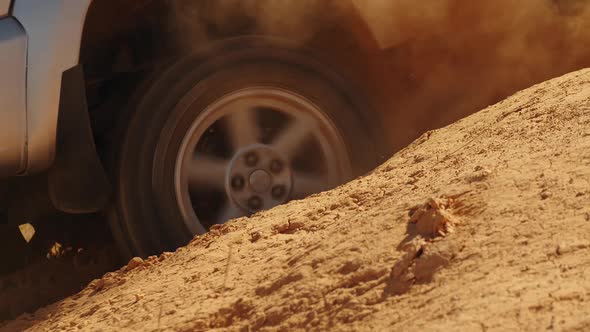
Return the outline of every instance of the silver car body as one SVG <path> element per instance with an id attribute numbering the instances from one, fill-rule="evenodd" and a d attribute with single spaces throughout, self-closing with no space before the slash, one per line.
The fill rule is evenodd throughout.
<path id="1" fill-rule="evenodd" d="M 54 160 L 58 114 L 62 72 L 78 64 L 81 40 L 86 14 L 91 0 L 16 0 L 12 5 L 11 15 L 0 20 L 0 176 L 24 175 L 47 169 Z M 10 1 L 0 0 L 0 13 L 7 13 L 11 7 Z"/>
<path id="2" fill-rule="evenodd" d="M 23 29 L 17 21 L 11 18 L 0 19 L 0 121 L 0 174 L 14 174 L 21 171 L 26 161 L 26 73 L 27 40 Z"/>

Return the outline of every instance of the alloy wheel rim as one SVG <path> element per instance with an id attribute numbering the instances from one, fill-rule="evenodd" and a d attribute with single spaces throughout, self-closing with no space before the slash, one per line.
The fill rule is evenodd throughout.
<path id="1" fill-rule="evenodd" d="M 352 172 L 350 157 L 343 138 L 333 121 L 315 104 L 295 92 L 276 87 L 258 86 L 232 92 L 218 99 L 203 110 L 193 121 L 183 140 L 177 156 L 175 171 L 175 192 L 180 212 L 189 231 L 193 234 L 203 234 L 210 226 L 277 206 L 294 199 L 299 199 L 331 188 L 351 178 Z"/>

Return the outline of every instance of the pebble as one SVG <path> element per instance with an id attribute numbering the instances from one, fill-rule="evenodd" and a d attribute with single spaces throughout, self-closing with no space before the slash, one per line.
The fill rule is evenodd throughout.
<path id="1" fill-rule="evenodd" d="M 126 270 L 129 271 L 130 271 L 142 265 L 143 265 L 144 261 L 142 258 L 138 257 L 135 257 L 131 259 L 127 265 Z"/>

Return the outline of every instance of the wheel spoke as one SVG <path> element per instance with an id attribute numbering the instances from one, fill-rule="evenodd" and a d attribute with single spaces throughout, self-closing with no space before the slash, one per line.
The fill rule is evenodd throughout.
<path id="1" fill-rule="evenodd" d="M 226 170 L 229 163 L 225 160 L 209 156 L 195 156 L 192 160 L 189 169 L 188 178 L 190 186 L 196 188 L 203 186 L 218 189 L 224 189 L 225 185 Z"/>
<path id="2" fill-rule="evenodd" d="M 315 130 L 315 122 L 308 119 L 296 119 L 286 128 L 282 131 L 272 144 L 274 148 L 290 160 L 293 160 L 302 145 L 305 141 Z"/>
<path id="3" fill-rule="evenodd" d="M 216 221 L 216 224 L 222 224 L 227 222 L 233 219 L 241 217 L 244 215 L 243 211 L 242 211 L 231 202 L 227 201 L 224 206 L 221 210 L 218 217 Z"/>
<path id="4" fill-rule="evenodd" d="M 293 175 L 293 182 L 292 197 L 296 199 L 301 199 L 313 194 L 328 190 L 330 186 L 325 176 L 320 175 L 301 172 L 295 172 Z"/>
<path id="5" fill-rule="evenodd" d="M 260 131 L 257 122 L 256 111 L 251 109 L 241 109 L 235 111 L 227 116 L 224 120 L 227 127 L 228 134 L 231 145 L 234 151 L 248 145 L 254 144 L 259 142 Z"/>

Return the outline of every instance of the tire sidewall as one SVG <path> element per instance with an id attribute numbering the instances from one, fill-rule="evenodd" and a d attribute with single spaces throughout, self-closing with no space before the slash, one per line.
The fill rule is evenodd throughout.
<path id="1" fill-rule="evenodd" d="M 377 163 L 376 142 L 362 115 L 369 110 L 363 110 L 354 98 L 355 94 L 340 85 L 341 80 L 328 71 L 310 57 L 287 47 L 279 46 L 274 42 L 240 40 L 224 44 L 216 51 L 210 49 L 202 54 L 194 54 L 173 65 L 148 87 L 136 105 L 132 119 L 129 124 L 119 160 L 119 202 L 120 226 L 137 254 L 141 255 L 170 250 L 189 241 L 192 236 L 185 225 L 178 205 L 174 183 L 176 164 L 181 146 L 194 121 L 206 107 L 230 92 L 253 86 L 266 86 L 288 90 L 303 96 L 318 106 L 339 130 L 346 144 L 355 175 L 363 174 Z"/>

